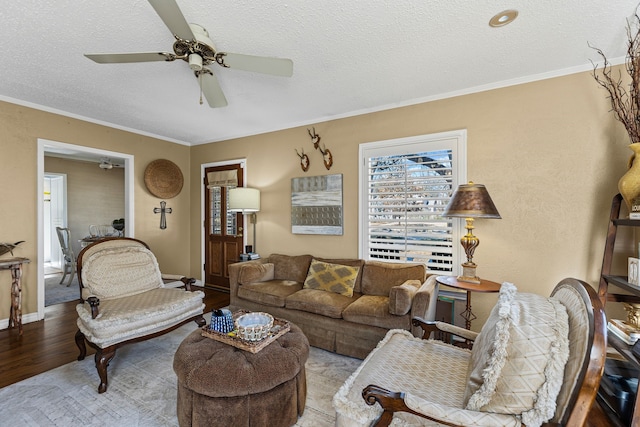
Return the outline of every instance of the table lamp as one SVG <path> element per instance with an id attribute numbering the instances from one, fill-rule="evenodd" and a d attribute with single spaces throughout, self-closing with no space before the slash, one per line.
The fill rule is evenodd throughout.
<path id="1" fill-rule="evenodd" d="M 476 269 L 477 265 L 473 262 L 473 255 L 476 248 L 479 244 L 479 239 L 473 233 L 474 225 L 473 227 L 474 218 L 484 218 L 501 219 L 500 215 L 484 185 L 470 183 L 460 185 L 452 197 L 443 214 L 444 217 L 456 217 L 465 218 L 467 234 L 461 238 L 461 244 L 465 251 L 467 261 L 462 264 L 463 272 L 461 276 L 458 276 L 457 280 L 477 284 L 481 283 L 479 278 L 476 274 Z"/>
<path id="2" fill-rule="evenodd" d="M 253 225 L 253 250 L 255 253 L 256 243 L 256 212 L 260 211 L 260 192 L 258 189 L 243 187 L 238 187 L 229 190 L 229 206 L 228 210 L 234 212 L 240 212 L 244 214 L 250 214 L 250 220 Z"/>

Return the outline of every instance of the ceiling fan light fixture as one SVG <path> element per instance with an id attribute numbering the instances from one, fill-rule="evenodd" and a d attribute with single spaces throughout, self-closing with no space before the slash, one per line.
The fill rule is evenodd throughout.
<path id="1" fill-rule="evenodd" d="M 505 10 L 495 15 L 490 19 L 489 24 L 492 27 L 500 27 L 508 24 L 512 22 L 517 18 L 518 14 L 518 10 Z"/>
<path id="2" fill-rule="evenodd" d="M 201 94 L 205 97 L 212 108 L 224 107 L 228 104 L 221 87 L 214 73 L 207 66 L 214 63 L 222 67 L 285 77 L 291 77 L 293 73 L 293 63 L 291 59 L 239 54 L 224 52 L 218 52 L 206 29 L 198 24 L 188 23 L 175 0 L 148 0 L 151 5 L 175 38 L 173 45 L 173 53 L 159 52 L 87 54 L 87 58 L 101 64 L 145 62 L 163 61 L 172 62 L 177 59 L 187 62 L 191 71 L 195 74 L 201 89 Z M 117 164 L 111 167 L 122 167 Z"/>
<path id="3" fill-rule="evenodd" d="M 189 67 L 194 71 L 198 71 L 202 70 L 203 62 L 202 57 L 199 55 L 194 53 L 189 55 Z"/>

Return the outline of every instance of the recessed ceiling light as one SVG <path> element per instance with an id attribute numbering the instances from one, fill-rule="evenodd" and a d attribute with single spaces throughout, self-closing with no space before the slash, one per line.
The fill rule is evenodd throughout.
<path id="1" fill-rule="evenodd" d="M 490 19 L 489 24 L 492 27 L 500 27 L 508 24 L 515 20 L 518 15 L 518 11 L 514 10 L 506 10 L 497 14 Z"/>

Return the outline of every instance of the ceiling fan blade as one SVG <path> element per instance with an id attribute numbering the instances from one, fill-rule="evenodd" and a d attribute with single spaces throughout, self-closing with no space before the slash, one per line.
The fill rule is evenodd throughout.
<path id="1" fill-rule="evenodd" d="M 107 63 L 130 63 L 141 62 L 164 61 L 172 61 L 176 58 L 175 54 L 159 52 L 148 52 L 146 53 L 118 53 L 96 54 L 85 54 L 86 57 L 98 63 L 104 64 Z"/>
<path id="2" fill-rule="evenodd" d="M 224 64 L 230 68 L 279 76 L 291 77 L 293 73 L 293 62 L 289 59 L 257 56 L 222 52 L 218 54 L 222 56 Z"/>
<path id="3" fill-rule="evenodd" d="M 175 0 L 148 0 L 151 5 L 172 33 L 176 36 L 184 40 L 194 40 L 195 37 L 190 27 Z"/>
<path id="4" fill-rule="evenodd" d="M 200 73 L 198 77 L 202 92 L 207 100 L 208 104 L 212 108 L 226 107 L 228 103 L 220 86 L 216 76 L 209 69 L 204 69 Z"/>

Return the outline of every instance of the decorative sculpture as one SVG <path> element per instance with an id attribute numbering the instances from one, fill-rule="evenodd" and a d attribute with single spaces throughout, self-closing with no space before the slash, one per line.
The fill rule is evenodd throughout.
<path id="1" fill-rule="evenodd" d="M 19 241 L 12 244 L 10 243 L 0 243 L 0 256 L 5 254 L 10 252 L 12 256 L 13 254 L 13 249 L 14 249 L 20 244 L 24 242 L 25 241 Z"/>
<path id="2" fill-rule="evenodd" d="M 160 208 L 154 208 L 154 213 L 159 213 L 161 214 L 160 225 L 160 229 L 166 229 L 167 227 L 166 220 L 166 216 L 167 212 L 168 214 L 172 213 L 172 208 L 166 208 L 166 202 L 161 200 L 160 204 Z"/>
<path id="3" fill-rule="evenodd" d="M 323 161 L 326 169 L 329 171 L 333 163 L 333 159 L 331 151 L 323 144 L 320 148 L 320 141 L 321 137 L 316 133 L 315 128 L 312 127 L 313 131 L 307 129 L 313 143 L 315 149 L 320 151 L 323 157 Z"/>
<path id="4" fill-rule="evenodd" d="M 324 164 L 327 170 L 331 170 L 330 169 L 333 163 L 333 160 L 331 151 L 325 148 L 323 144 L 324 150 L 322 148 L 318 147 L 319 151 L 322 153 L 323 159 Z"/>
<path id="5" fill-rule="evenodd" d="M 637 304 L 623 303 L 623 307 L 627 313 L 627 323 L 632 326 L 636 328 L 640 328 L 640 308 Z"/>
<path id="6" fill-rule="evenodd" d="M 309 160 L 308 156 L 305 154 L 303 148 L 302 150 L 302 154 L 298 153 L 298 149 L 294 149 L 296 153 L 300 159 L 300 165 L 303 171 L 306 172 L 309 168 L 310 163 Z"/>
<path id="7" fill-rule="evenodd" d="M 315 129 L 313 126 L 313 132 L 308 129 L 307 128 L 309 135 L 310 136 L 314 145 L 314 149 L 318 149 L 319 145 L 320 137 L 315 131 Z"/>

